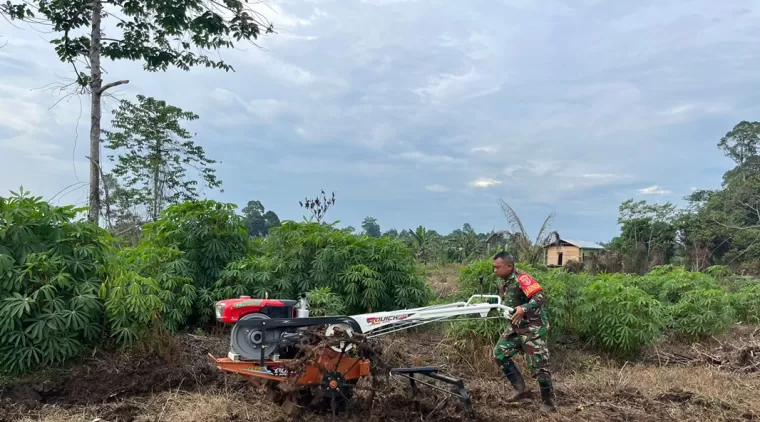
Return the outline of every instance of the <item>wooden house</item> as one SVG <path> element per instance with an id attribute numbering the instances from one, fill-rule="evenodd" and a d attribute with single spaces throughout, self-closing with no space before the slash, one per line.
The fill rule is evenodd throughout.
<path id="1" fill-rule="evenodd" d="M 593 242 L 585 241 L 579 241 L 561 238 L 558 245 L 554 242 L 545 248 L 545 261 L 547 266 L 552 267 L 562 267 L 569 261 L 574 261 L 583 262 L 586 257 L 603 251 L 604 247 Z"/>

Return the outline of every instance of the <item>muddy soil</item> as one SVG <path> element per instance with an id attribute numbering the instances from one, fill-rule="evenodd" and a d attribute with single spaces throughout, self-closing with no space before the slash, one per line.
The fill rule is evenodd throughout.
<path id="1" fill-rule="evenodd" d="M 150 356 L 140 355 L 138 350 L 114 354 L 106 354 L 92 358 L 65 371 L 53 371 L 40 373 L 14 382 L 0 390 L 0 422 L 5 422 L 47 406 L 53 405 L 63 409 L 92 406 L 100 406 L 130 398 L 141 397 L 166 391 L 198 391 L 222 385 L 226 378 L 210 364 L 209 352 L 217 356 L 226 354 L 228 343 L 227 338 L 190 335 L 182 335 L 168 343 L 169 350 Z"/>
<path id="2" fill-rule="evenodd" d="M 712 365 L 706 360 L 694 359 L 687 364 L 671 363 L 666 364 L 617 362 L 567 344 L 555 347 L 552 360 L 559 412 L 549 415 L 540 414 L 538 390 L 521 359 L 516 359 L 533 391 L 533 396 L 517 404 L 506 403 L 511 388 L 488 358 L 489 346 L 473 352 L 473 358 L 453 366 L 448 346 L 434 330 L 398 336 L 387 340 L 385 358 L 390 366 L 435 365 L 450 374 L 462 378 L 471 397 L 477 421 L 589 420 L 594 421 L 737 421 L 760 420 L 760 376 L 723 365 Z M 218 371 L 208 355 L 225 356 L 228 345 L 228 337 L 182 335 L 177 338 L 170 353 L 149 357 L 126 353 L 98 356 L 61 373 L 39 374 L 13 383 L 0 392 L 0 421 L 91 422 L 99 418 L 101 422 L 197 421 L 330 421 L 328 407 L 302 409 L 295 418 L 285 415 L 282 407 L 271 402 L 265 391 L 256 389 L 239 376 Z M 421 385 L 419 397 L 410 398 L 405 390 L 407 383 L 404 379 L 389 378 L 390 386 L 370 402 L 369 393 L 360 390 L 338 421 L 464 421 L 464 408 L 457 398 Z M 717 356 L 725 343 L 689 348 Z"/>

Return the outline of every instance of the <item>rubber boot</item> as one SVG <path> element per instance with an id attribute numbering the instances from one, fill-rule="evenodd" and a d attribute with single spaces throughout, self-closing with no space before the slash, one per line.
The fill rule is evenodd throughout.
<path id="1" fill-rule="evenodd" d="M 525 382 L 519 370 L 515 364 L 511 359 L 508 359 L 503 365 L 504 376 L 510 381 L 511 385 L 515 388 L 516 392 L 514 395 L 507 399 L 508 402 L 516 402 L 528 396 L 529 395 L 529 391 L 526 386 Z"/>
<path id="2" fill-rule="evenodd" d="M 546 381 L 539 381 L 541 392 L 542 403 L 540 407 L 540 411 L 546 413 L 557 411 L 554 400 L 555 396 L 554 395 L 553 388 L 551 380 Z"/>

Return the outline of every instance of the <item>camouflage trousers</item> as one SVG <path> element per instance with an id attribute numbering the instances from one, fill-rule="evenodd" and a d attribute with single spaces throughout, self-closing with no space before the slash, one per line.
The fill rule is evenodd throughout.
<path id="1" fill-rule="evenodd" d="M 493 350 L 493 354 L 494 358 L 503 364 L 520 352 L 522 352 L 525 359 L 531 370 L 531 374 L 533 379 L 542 384 L 551 382 L 551 373 L 549 367 L 549 352 L 547 342 L 547 327 L 544 326 L 540 327 L 531 327 L 529 332 L 519 334 L 510 329 L 505 332 L 501 337 Z"/>

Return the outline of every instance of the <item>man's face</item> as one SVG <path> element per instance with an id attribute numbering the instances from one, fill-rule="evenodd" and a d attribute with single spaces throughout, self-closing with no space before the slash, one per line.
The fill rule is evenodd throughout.
<path id="1" fill-rule="evenodd" d="M 514 265 L 510 263 L 506 263 L 502 258 L 497 258 L 493 263 L 494 272 L 499 278 L 505 279 L 511 275 L 514 269 Z"/>

